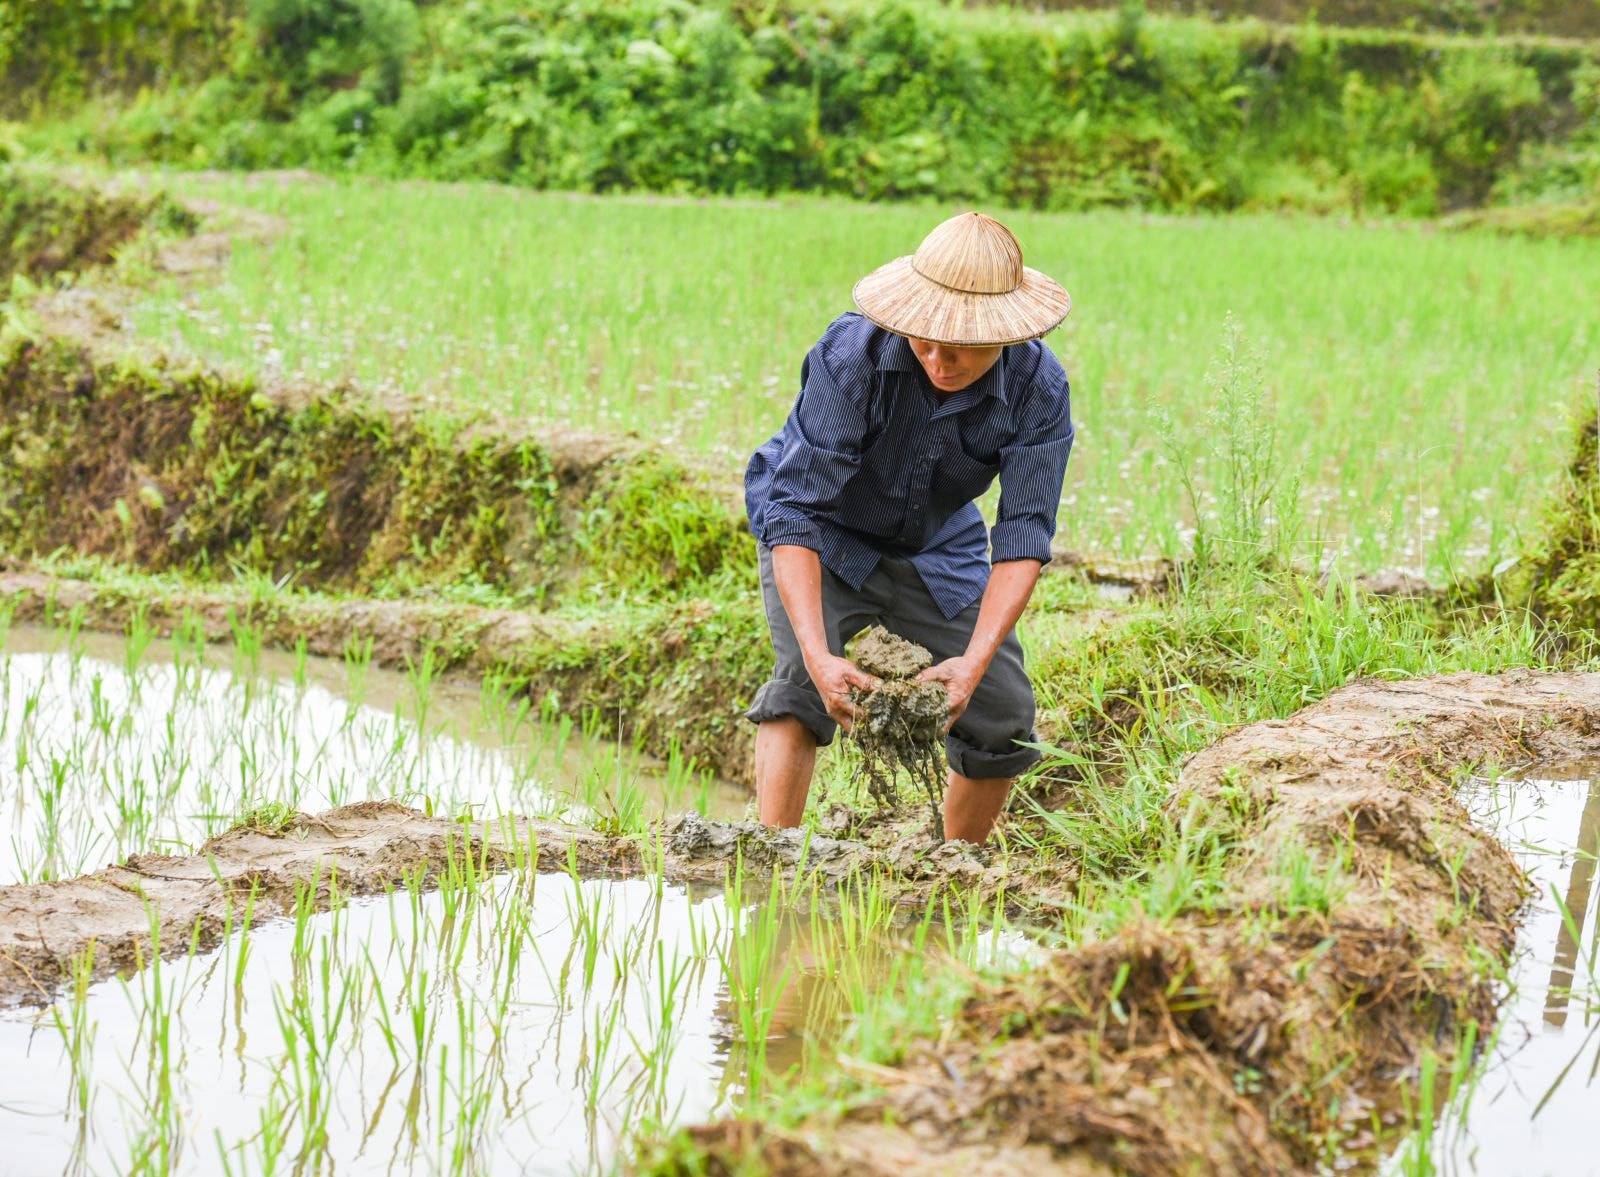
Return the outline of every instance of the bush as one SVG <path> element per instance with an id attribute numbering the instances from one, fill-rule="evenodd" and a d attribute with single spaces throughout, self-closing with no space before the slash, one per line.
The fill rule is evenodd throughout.
<path id="1" fill-rule="evenodd" d="M 287 105 L 309 93 L 331 85 L 343 89 L 359 86 L 387 103 L 397 96 L 406 56 L 414 46 L 418 35 L 417 13 L 410 0 L 244 0 L 249 36 L 244 58 L 235 64 L 243 74 L 256 76 Z"/>
<path id="2" fill-rule="evenodd" d="M 233 69 L 142 91 L 128 103 L 82 108 L 71 89 L 52 88 L 72 138 L 118 162 L 145 159 L 211 167 L 309 166 L 450 179 L 475 178 L 572 189 L 728 193 L 828 192 L 870 199 L 926 198 L 1072 209 L 1100 206 L 1188 209 L 1286 206 L 1427 215 L 1444 208 L 1479 204 L 1515 187 L 1588 182 L 1600 67 L 1593 47 L 1453 41 L 1398 33 L 1216 24 L 1151 18 L 1136 4 L 1108 13 L 1039 17 L 1008 10 L 971 12 L 917 0 L 870 6 L 850 0 L 480 0 L 415 7 L 407 0 L 243 0 L 227 50 Z"/>

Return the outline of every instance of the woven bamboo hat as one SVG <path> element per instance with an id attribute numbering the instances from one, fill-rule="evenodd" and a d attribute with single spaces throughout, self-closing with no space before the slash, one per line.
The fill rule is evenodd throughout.
<path id="1" fill-rule="evenodd" d="M 1071 309 L 1071 297 L 1057 282 L 1023 264 L 1021 248 L 1012 233 L 997 220 L 975 211 L 948 219 L 928 234 L 914 255 L 899 257 L 866 275 L 854 286 L 853 299 L 866 317 L 884 329 L 917 339 L 957 346 L 1007 345 L 1039 337 L 1059 326 Z"/>

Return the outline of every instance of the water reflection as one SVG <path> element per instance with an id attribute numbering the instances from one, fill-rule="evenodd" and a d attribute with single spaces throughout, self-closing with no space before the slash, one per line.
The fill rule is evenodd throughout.
<path id="1" fill-rule="evenodd" d="M 749 1091 L 791 1078 L 812 1060 L 829 1057 L 857 1008 L 897 1008 L 927 970 L 946 967 L 952 954 L 966 970 L 1016 958 L 1028 943 L 1019 934 L 939 919 L 900 920 L 868 882 L 836 903 L 774 908 L 768 888 L 682 888 L 647 879 L 605 881 L 512 873 L 390 894 L 259 926 L 204 953 L 157 963 L 130 978 L 77 986 L 52 1009 L 0 1011 L 0 1135 L 8 1150 L 0 1172 L 127 1172 L 126 1157 L 160 1156 L 150 1171 L 173 1173 L 611 1172 L 625 1156 L 630 1136 L 734 1111 Z"/>
<path id="2" fill-rule="evenodd" d="M 1580 937 L 1591 903 L 1597 853 L 1600 853 L 1600 788 L 1591 782 L 1587 787 L 1586 798 L 1575 846 L 1574 860 L 1564 899 L 1567 916 L 1560 923 L 1548 985 L 1544 1021 L 1554 1027 L 1565 1027 L 1569 1007 L 1573 1002 Z M 1589 938 L 1592 944 L 1597 937 L 1591 932 Z"/>
<path id="3" fill-rule="evenodd" d="M 1461 1093 L 1440 1119 L 1429 1159 L 1440 1174 L 1600 1175 L 1591 1127 L 1600 1069 L 1600 985 L 1595 964 L 1600 925 L 1596 864 L 1600 849 L 1600 762 L 1590 760 L 1538 766 L 1525 780 L 1477 781 L 1461 798 L 1479 822 L 1505 844 L 1529 875 L 1534 889 L 1508 973 L 1508 992 L 1480 1081 Z"/>
<path id="4" fill-rule="evenodd" d="M 147 645 L 131 638 L 0 624 L 0 789 L 0 883 L 70 877 L 141 852 L 187 852 L 247 814 L 282 807 L 312 812 L 362 799 L 392 799 L 450 814 L 467 808 L 486 818 L 505 812 L 573 819 L 696 809 L 722 817 L 743 813 L 747 794 L 679 759 L 663 764 L 533 704 L 526 696 L 492 677 L 470 687 L 443 679 L 425 665 L 404 674 L 371 666 L 369 649 L 341 661 L 205 644 L 195 638 Z"/>

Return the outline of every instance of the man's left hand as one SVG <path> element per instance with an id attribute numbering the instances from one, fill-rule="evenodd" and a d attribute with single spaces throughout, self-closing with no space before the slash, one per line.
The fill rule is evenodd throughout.
<path id="1" fill-rule="evenodd" d="M 944 683 L 949 697 L 949 712 L 945 728 L 947 732 L 961 718 L 987 669 L 987 664 L 972 655 L 962 655 L 934 665 L 918 675 L 918 680 Z"/>

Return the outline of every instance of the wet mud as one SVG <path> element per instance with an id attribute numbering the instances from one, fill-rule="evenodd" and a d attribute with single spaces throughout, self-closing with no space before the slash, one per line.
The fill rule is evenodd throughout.
<path id="1" fill-rule="evenodd" d="M 693 1131 L 710 1173 L 733 1173 L 748 1163 L 777 1174 L 1223 1172 L 1261 1175 L 1318 1172 L 1330 1147 L 1357 1145 L 1370 1116 L 1391 1110 L 1425 1047 L 1449 1059 L 1459 1027 L 1491 1023 L 1497 996 L 1479 961 L 1508 958 L 1525 892 L 1524 876 L 1504 849 L 1455 800 L 1455 775 L 1472 766 L 1591 754 L 1600 744 L 1600 675 L 1521 673 L 1351 684 L 1287 720 L 1258 723 L 1234 732 L 1188 762 L 1170 804 L 1244 815 L 1246 835 L 1224 881 L 1222 904 L 1163 922 L 1135 918 L 1106 940 L 1059 952 L 1040 970 L 978 992 L 936 1039 L 914 1042 L 897 1067 L 873 1067 L 839 1092 L 846 1110 L 771 1134 L 760 1124 L 719 1122 Z M 1340 864 L 1326 911 L 1289 906 L 1273 856 L 1295 842 Z"/>
<path id="2" fill-rule="evenodd" d="M 1093 556 L 1060 546 L 1052 546 L 1051 561 L 1044 566 L 1043 571 L 1075 576 L 1102 589 L 1110 599 L 1128 599 L 1160 596 L 1172 588 L 1177 578 L 1178 563 L 1170 558 L 1151 558 L 1140 560 L 1118 560 Z"/>
<path id="3" fill-rule="evenodd" d="M 636 845 L 586 830 L 547 822 L 521 820 L 478 827 L 425 814 L 392 802 L 362 802 L 314 815 L 298 815 L 275 829 L 244 825 L 208 841 L 197 855 L 141 854 L 94 874 L 71 880 L 0 887 L 0 1003 L 50 1001 L 66 964 L 92 948 L 95 975 L 127 971 L 150 959 L 154 942 L 164 956 L 213 945 L 250 910 L 255 922 L 291 911 L 301 888 L 315 887 L 320 902 L 404 886 L 408 877 L 432 878 L 451 865 L 499 869 L 512 865 L 520 847 L 536 849 L 540 870 L 565 869 L 569 854 L 588 872 L 598 875 L 638 870 L 640 859 Z"/>
<path id="4" fill-rule="evenodd" d="M 884 811 L 896 809 L 900 799 L 899 778 L 904 775 L 928 807 L 935 838 L 943 842 L 942 806 L 945 768 L 941 752 L 944 722 L 948 713 L 948 692 L 941 683 L 919 681 L 916 677 L 934 664 L 931 652 L 877 625 L 856 639 L 850 655 L 859 669 L 879 680 L 879 686 L 869 691 L 854 691 L 853 698 L 863 712 L 850 733 L 862 754 L 858 774 L 870 795 Z"/>

